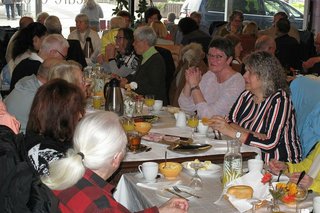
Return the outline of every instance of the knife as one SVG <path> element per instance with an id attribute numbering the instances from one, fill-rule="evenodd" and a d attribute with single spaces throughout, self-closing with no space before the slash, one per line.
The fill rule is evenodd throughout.
<path id="1" fill-rule="evenodd" d="M 201 198 L 201 197 L 197 195 L 184 190 L 180 189 L 180 191 L 190 195 L 197 198 Z"/>
<path id="2" fill-rule="evenodd" d="M 188 199 L 177 193 L 167 188 L 164 189 L 164 190 L 175 195 L 188 201 L 190 201 Z"/>

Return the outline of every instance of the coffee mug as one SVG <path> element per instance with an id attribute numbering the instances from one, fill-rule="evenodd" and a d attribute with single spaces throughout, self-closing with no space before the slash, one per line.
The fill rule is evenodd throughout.
<path id="1" fill-rule="evenodd" d="M 317 196 L 313 198 L 313 213 L 320 213 L 320 196 Z"/>
<path id="2" fill-rule="evenodd" d="M 185 112 L 181 111 L 178 112 L 174 114 L 174 115 L 176 119 L 176 126 L 179 127 L 185 127 L 186 125 L 186 116 Z"/>
<path id="3" fill-rule="evenodd" d="M 153 108 L 155 112 L 159 112 L 162 108 L 163 104 L 163 101 L 161 100 L 155 100 L 155 102 L 153 106 Z"/>
<path id="4" fill-rule="evenodd" d="M 206 135 L 207 132 L 209 127 L 208 125 L 204 125 L 200 119 L 199 122 L 198 127 L 197 127 L 200 134 Z"/>
<path id="5" fill-rule="evenodd" d="M 158 163 L 152 162 L 145 162 L 138 166 L 138 168 L 139 172 L 143 175 L 145 180 L 148 182 L 154 182 L 156 181 L 156 177 L 158 173 Z"/>
<path id="6" fill-rule="evenodd" d="M 264 163 L 262 160 L 258 159 L 249 159 L 248 162 L 248 168 L 249 172 L 252 171 L 258 171 L 262 172 Z"/>

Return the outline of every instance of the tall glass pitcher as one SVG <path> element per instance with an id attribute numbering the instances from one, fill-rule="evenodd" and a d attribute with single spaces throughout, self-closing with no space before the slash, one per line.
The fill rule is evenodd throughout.
<path id="1" fill-rule="evenodd" d="M 242 176 L 242 156 L 240 152 L 240 142 L 236 140 L 229 140 L 228 142 L 227 140 L 228 150 L 224 157 L 223 176 L 223 186 L 226 186 L 229 182 Z"/>

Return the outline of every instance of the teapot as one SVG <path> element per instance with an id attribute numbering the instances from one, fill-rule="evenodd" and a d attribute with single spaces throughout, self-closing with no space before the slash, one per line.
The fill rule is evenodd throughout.
<path id="1" fill-rule="evenodd" d="M 110 80 L 110 82 L 105 84 L 104 89 L 104 95 L 106 100 L 105 105 L 105 110 L 114 112 L 120 116 L 122 116 L 124 111 L 123 103 L 123 99 L 122 94 L 120 87 L 120 81 L 115 78 L 114 78 Z"/>

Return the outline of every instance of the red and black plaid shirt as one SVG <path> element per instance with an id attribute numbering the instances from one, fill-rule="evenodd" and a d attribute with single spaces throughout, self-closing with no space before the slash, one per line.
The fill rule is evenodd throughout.
<path id="1" fill-rule="evenodd" d="M 120 213 L 124 213 L 129 212 L 126 208 L 116 201 L 112 196 L 111 190 L 115 188 L 89 169 L 87 169 L 83 177 L 73 186 L 65 190 L 58 191 L 58 190 L 53 191 L 55 195 L 60 201 L 59 206 L 60 210 L 64 213 L 74 212 L 81 213 L 79 212 L 88 213 L 105 212 Z M 157 213 L 158 211 L 157 207 L 151 207 L 153 208 L 146 209 L 140 212 L 149 213 Z"/>

